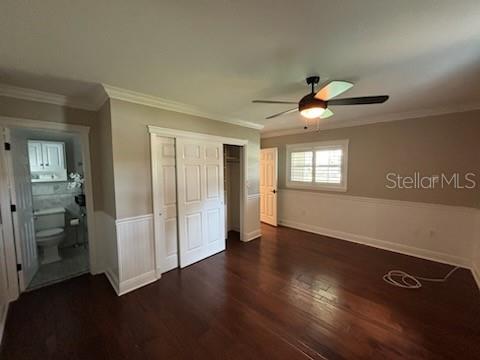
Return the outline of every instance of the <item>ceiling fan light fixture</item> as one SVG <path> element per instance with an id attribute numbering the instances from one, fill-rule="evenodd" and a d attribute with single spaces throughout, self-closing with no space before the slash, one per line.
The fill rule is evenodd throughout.
<path id="1" fill-rule="evenodd" d="M 317 118 L 321 116 L 324 112 L 326 108 L 326 103 L 322 100 L 318 99 L 313 96 L 316 94 L 312 93 L 305 96 L 300 100 L 298 109 L 301 115 L 306 118 L 311 119 Z"/>
<path id="2" fill-rule="evenodd" d="M 310 119 L 318 118 L 319 117 L 324 113 L 325 109 L 321 107 L 312 107 L 310 108 L 304 109 L 300 111 L 300 114 L 304 117 Z"/>

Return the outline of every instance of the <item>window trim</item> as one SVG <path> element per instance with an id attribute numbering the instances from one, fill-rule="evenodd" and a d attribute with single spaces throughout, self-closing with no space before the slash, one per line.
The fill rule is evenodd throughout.
<path id="1" fill-rule="evenodd" d="M 349 139 L 341 139 L 343 140 L 323 141 L 310 143 L 296 144 L 288 144 L 286 147 L 286 188 L 318 190 L 331 191 L 347 192 L 348 172 L 348 155 Z M 339 184 L 317 183 L 315 181 L 315 151 L 317 150 L 330 149 L 337 149 L 341 148 L 343 152 L 341 171 L 342 177 L 342 182 Z M 291 153 L 299 151 L 311 151 L 314 153 L 313 158 L 312 182 L 308 182 L 291 181 Z"/>

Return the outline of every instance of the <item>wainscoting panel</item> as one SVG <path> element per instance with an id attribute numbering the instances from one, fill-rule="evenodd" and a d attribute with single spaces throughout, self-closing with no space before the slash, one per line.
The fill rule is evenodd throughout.
<path id="1" fill-rule="evenodd" d="M 157 279 L 155 268 L 155 251 L 153 221 L 153 214 L 148 215 L 122 219 L 116 221 L 119 270 L 119 295 L 121 295 L 152 282 Z"/>
<path id="2" fill-rule="evenodd" d="M 114 218 L 102 211 L 95 211 L 94 215 L 95 217 L 95 237 L 98 239 L 96 243 L 97 247 L 97 261 L 101 272 L 105 273 L 112 286 L 118 294 L 119 290 L 118 259 L 117 239 L 116 232 L 116 226 Z"/>
<path id="3" fill-rule="evenodd" d="M 346 195 L 292 190 L 279 190 L 279 224 L 307 231 L 397 252 L 441 262 L 471 268 L 475 243 L 479 239 L 474 236 L 478 210 L 470 208 L 369 198 L 355 197 Z"/>
<path id="4" fill-rule="evenodd" d="M 5 328 L 6 319 L 7 317 L 9 304 L 7 303 L 8 304 L 3 304 L 0 308 L 0 347 L 2 342 Z"/>
<path id="5" fill-rule="evenodd" d="M 261 236 L 260 221 L 260 194 L 247 195 L 247 204 L 246 202 L 247 209 L 246 214 L 247 218 L 246 220 L 245 239 L 241 239 L 244 241 L 249 241 L 257 238 Z"/>

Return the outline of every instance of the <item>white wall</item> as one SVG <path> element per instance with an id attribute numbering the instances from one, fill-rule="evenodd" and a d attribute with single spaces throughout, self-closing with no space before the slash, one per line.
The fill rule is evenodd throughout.
<path id="1" fill-rule="evenodd" d="M 294 190 L 279 190 L 279 223 L 288 226 L 341 239 L 367 244 L 376 247 L 442 262 L 471 267 L 473 260 L 474 247 L 478 239 L 475 235 L 479 211 L 473 208 L 379 199 Z"/>

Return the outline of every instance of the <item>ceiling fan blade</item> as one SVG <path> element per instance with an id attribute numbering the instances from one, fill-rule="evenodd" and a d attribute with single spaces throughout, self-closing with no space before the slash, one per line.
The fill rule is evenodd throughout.
<path id="1" fill-rule="evenodd" d="M 382 96 L 374 96 L 358 97 L 348 98 L 336 99 L 328 101 L 328 105 L 330 106 L 343 105 L 351 105 L 370 104 L 374 104 L 383 103 L 389 99 L 389 95 L 384 95 Z"/>
<path id="2" fill-rule="evenodd" d="M 324 86 L 316 93 L 315 98 L 325 101 L 329 100 L 345 92 L 353 87 L 353 83 L 345 81 L 341 81 L 335 80 L 331 81 Z"/>
<path id="3" fill-rule="evenodd" d="M 266 100 L 253 100 L 252 103 L 256 103 L 273 104 L 296 104 L 299 102 L 293 101 L 284 101 Z"/>
<path id="4" fill-rule="evenodd" d="M 267 117 L 266 118 L 266 119 L 270 119 L 286 114 L 292 113 L 299 110 L 298 109 L 297 107 L 295 108 L 294 108 L 284 111 L 277 113 L 273 115 L 271 115 Z"/>
<path id="5" fill-rule="evenodd" d="M 331 111 L 331 110 L 327 108 L 320 116 L 321 119 L 325 119 L 330 117 L 335 114 Z"/>

